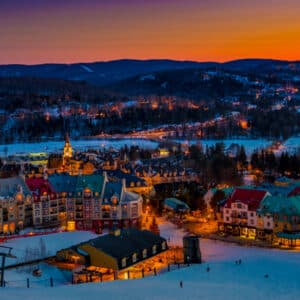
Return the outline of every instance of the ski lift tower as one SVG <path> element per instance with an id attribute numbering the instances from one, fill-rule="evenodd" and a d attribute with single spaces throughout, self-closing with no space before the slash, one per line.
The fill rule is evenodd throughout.
<path id="1" fill-rule="evenodd" d="M 16 258 L 11 252 L 13 248 L 11 247 L 4 246 L 0 246 L 0 256 L 2 256 L 1 272 L 0 283 L 0 287 L 4 287 L 5 285 L 4 279 L 5 261 L 6 257 L 12 258 Z M 5 250 L 2 250 L 3 249 Z"/>

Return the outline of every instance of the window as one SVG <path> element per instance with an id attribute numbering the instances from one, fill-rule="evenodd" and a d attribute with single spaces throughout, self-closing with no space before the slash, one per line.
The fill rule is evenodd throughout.
<path id="1" fill-rule="evenodd" d="M 238 203 L 237 206 L 237 208 L 241 209 L 242 208 L 242 204 L 240 203 Z"/>
<path id="2" fill-rule="evenodd" d="M 131 206 L 131 217 L 137 217 L 138 215 L 138 204 L 136 203 L 132 203 Z"/>
<path id="3" fill-rule="evenodd" d="M 137 255 L 135 252 L 132 257 L 132 261 L 134 264 L 137 260 Z"/>
<path id="4" fill-rule="evenodd" d="M 123 258 L 122 261 L 122 267 L 126 267 L 126 258 Z"/>
<path id="5" fill-rule="evenodd" d="M 226 221 L 229 222 L 229 217 L 226 217 Z"/>
<path id="6" fill-rule="evenodd" d="M 166 242 L 163 242 L 162 245 L 162 250 L 165 250 L 166 248 Z"/>
<path id="7" fill-rule="evenodd" d="M 253 217 L 254 215 L 253 211 L 252 213 L 251 211 L 250 216 Z"/>
<path id="8" fill-rule="evenodd" d="M 267 222 L 267 227 L 270 227 L 270 222 Z"/>
<path id="9" fill-rule="evenodd" d="M 155 245 L 153 245 L 152 250 L 152 254 L 156 254 L 157 252 L 157 246 Z"/>
<path id="10" fill-rule="evenodd" d="M 147 249 L 144 249 L 143 252 L 143 258 L 147 258 Z"/>
<path id="11" fill-rule="evenodd" d="M 252 219 L 250 219 L 250 224 L 253 225 L 254 224 L 254 220 Z"/>

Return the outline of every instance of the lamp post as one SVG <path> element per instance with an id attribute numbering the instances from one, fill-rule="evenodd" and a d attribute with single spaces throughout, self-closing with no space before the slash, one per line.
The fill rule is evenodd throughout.
<path id="1" fill-rule="evenodd" d="M 2 256 L 1 272 L 0 283 L 0 287 L 4 287 L 4 275 L 5 265 L 5 261 L 6 257 L 12 258 L 16 258 L 17 257 L 11 254 L 12 247 L 2 246 L 0 246 L 0 249 L 5 249 L 8 251 L 6 252 L 0 252 L 0 256 Z"/>

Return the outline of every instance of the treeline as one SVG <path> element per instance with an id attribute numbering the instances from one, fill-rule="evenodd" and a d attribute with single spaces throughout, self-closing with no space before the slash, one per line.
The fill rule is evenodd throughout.
<path id="1" fill-rule="evenodd" d="M 284 108 L 280 110 L 269 111 L 255 110 L 249 115 L 251 130 L 254 135 L 265 137 L 280 139 L 286 139 L 293 135 L 298 134 L 300 129 L 300 114 L 294 109 Z"/>
<path id="2" fill-rule="evenodd" d="M 72 99 L 84 103 L 103 103 L 112 101 L 121 100 L 114 93 L 105 89 L 89 84 L 84 81 L 71 81 L 60 79 L 21 77 L 0 77 L 0 109 L 4 109 L 10 112 L 12 112 L 19 108 L 36 109 L 40 108 L 45 101 L 49 105 L 59 105 L 63 99 Z"/>
<path id="3" fill-rule="evenodd" d="M 284 152 L 277 158 L 274 153 L 270 151 L 265 151 L 263 150 L 259 152 L 255 151 L 251 156 L 251 165 L 253 169 L 258 169 L 264 172 L 275 175 L 279 174 L 282 175 L 288 175 L 295 178 L 298 178 L 300 173 L 300 153 L 291 154 Z"/>
<path id="4" fill-rule="evenodd" d="M 189 155 L 186 159 L 186 165 L 193 168 L 198 171 L 201 184 L 206 187 L 211 186 L 222 183 L 232 185 L 238 185 L 242 184 L 242 176 L 238 169 L 238 163 L 241 165 L 246 165 L 246 157 L 245 150 L 242 146 L 239 152 L 236 157 L 231 157 L 225 153 L 225 145 L 222 143 L 218 143 L 213 146 L 204 149 L 199 145 L 192 145 L 189 149 Z"/>
<path id="5" fill-rule="evenodd" d="M 184 97 L 186 98 L 198 100 L 204 99 L 211 100 L 222 97 L 231 96 L 246 91 L 246 87 L 240 82 L 231 77 L 217 76 L 213 77 L 208 80 L 203 80 L 203 72 L 200 70 L 177 70 L 158 72 L 152 74 L 151 76 L 143 78 L 139 76 L 127 79 L 123 81 L 110 85 L 109 88 L 117 92 L 132 96 L 164 95 Z"/>

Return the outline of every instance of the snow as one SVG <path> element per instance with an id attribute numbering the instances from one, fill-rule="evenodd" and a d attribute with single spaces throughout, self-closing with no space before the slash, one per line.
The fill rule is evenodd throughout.
<path id="1" fill-rule="evenodd" d="M 42 294 L 43 300 L 57 300 L 61 299 L 70 300 L 97 299 L 115 300 L 122 299 L 126 300 L 141 299 L 145 300 L 156 299 L 170 300 L 195 299 L 217 300 L 224 299 L 238 300 L 243 299 L 282 299 L 291 300 L 299 298 L 300 288 L 298 280 L 300 276 L 300 252 L 240 246 L 233 244 L 216 241 L 201 239 L 200 243 L 204 264 L 191 266 L 167 273 L 160 274 L 156 277 L 147 277 L 143 279 L 129 280 L 121 280 L 109 282 L 84 284 L 71 286 L 62 284 L 66 283 L 68 275 L 50 266 L 40 266 L 46 272 L 45 276 L 38 279 L 30 278 L 33 283 L 30 289 L 26 289 L 24 279 L 31 275 L 14 271 L 7 271 L 6 281 L 11 277 L 16 280 L 12 289 L 9 282 L 7 288 L 1 290 L 1 298 L 13 300 L 25 297 L 34 300 L 40 299 Z M 180 245 L 185 232 L 177 229 L 174 225 L 166 222 L 162 219 L 157 219 L 162 236 L 169 237 L 174 245 Z M 49 275 L 54 278 L 54 288 L 49 287 Z M 243 262 L 239 265 L 234 264 L 239 258 Z M 183 281 L 183 289 L 179 285 L 179 281 Z M 62 246 L 62 239 L 58 244 Z M 210 271 L 206 272 L 209 265 Z"/>
<path id="2" fill-rule="evenodd" d="M 81 65 L 82 69 L 83 69 L 88 72 L 91 73 L 95 72 L 90 68 L 85 65 Z"/>
<path id="3" fill-rule="evenodd" d="M 283 152 L 296 153 L 299 151 L 300 147 L 300 137 L 292 137 L 285 141 L 282 146 L 281 146 L 277 152 L 280 154 Z"/>
<path id="4" fill-rule="evenodd" d="M 30 287 L 50 287 L 50 278 L 52 278 L 54 286 L 62 285 L 66 285 L 72 283 L 72 274 L 71 270 L 66 270 L 58 269 L 57 267 L 50 265 L 46 263 L 40 263 L 35 265 L 25 266 L 21 267 L 17 269 L 9 269 L 5 271 L 5 279 L 7 287 L 16 287 L 21 288 L 27 286 L 27 277 L 30 281 Z M 32 270 L 36 268 L 41 270 L 42 274 L 39 278 L 32 275 Z"/>
<path id="5" fill-rule="evenodd" d="M 154 74 L 150 74 L 142 76 L 138 79 L 141 81 L 150 80 L 155 80 L 156 78 Z"/>
<path id="6" fill-rule="evenodd" d="M 206 147 L 210 147 L 215 145 L 217 143 L 224 143 L 225 147 L 225 149 L 228 149 L 231 145 L 232 144 L 237 144 L 241 146 L 243 145 L 245 149 L 247 155 L 251 155 L 251 153 L 255 150 L 259 150 L 267 147 L 271 145 L 272 141 L 264 139 L 234 139 L 214 140 L 206 140 L 203 139 L 199 140 L 190 140 L 184 141 L 176 140 L 179 142 L 183 142 L 183 143 L 191 145 L 199 143 L 204 147 L 204 151 Z"/>
<path id="7" fill-rule="evenodd" d="M 107 149 L 111 147 L 118 149 L 123 147 L 126 143 L 128 147 L 133 146 L 138 146 L 144 148 L 154 149 L 158 147 L 158 142 L 142 139 L 88 139 L 86 140 L 71 140 L 71 144 L 74 150 L 84 150 L 89 148 L 100 149 L 106 148 Z M 0 156 L 4 155 L 5 152 L 5 148 L 7 148 L 7 154 L 12 155 L 17 153 L 40 152 L 53 152 L 62 151 L 64 146 L 64 141 L 47 141 L 49 142 L 31 143 L 19 143 L 3 145 L 0 145 Z"/>
<path id="8" fill-rule="evenodd" d="M 23 262 L 29 259 L 26 255 L 26 251 L 31 251 L 36 259 L 41 258 L 44 256 L 51 256 L 55 255 L 57 251 L 88 240 L 96 237 L 99 235 L 86 231 L 78 231 L 74 232 L 66 232 L 52 233 L 47 235 L 17 238 L 9 240 L 2 245 L 7 246 L 13 248 L 12 253 L 17 256 L 17 259 L 7 258 L 6 265 L 15 264 L 19 262 Z M 45 241 L 45 255 L 41 255 L 40 251 L 41 245 L 41 240 Z"/>
<path id="9" fill-rule="evenodd" d="M 266 249 L 249 248 L 216 242 L 202 240 L 201 249 L 204 255 L 206 263 L 162 274 L 155 277 L 148 277 L 144 279 L 116 281 L 112 282 L 96 283 L 68 286 L 57 286 L 53 288 L 47 287 L 47 279 L 43 288 L 33 287 L 29 289 L 23 288 L 6 288 L 1 291 L 1 295 L 6 299 L 15 300 L 26 296 L 32 299 L 39 299 L 43 294 L 43 300 L 62 299 L 71 300 L 92 299 L 99 299 L 100 295 L 102 299 L 113 300 L 152 299 L 204 299 L 208 300 L 213 299 L 246 299 L 298 299 L 300 290 L 298 279 L 300 275 L 300 269 L 299 252 L 289 252 Z M 237 258 L 242 260 L 241 266 L 234 263 Z M 183 280 L 183 288 L 179 288 L 179 281 Z M 205 271 L 209 264 L 210 272 Z M 269 277 L 265 278 L 266 273 Z"/>
<path id="10" fill-rule="evenodd" d="M 141 138 L 109 138 L 105 139 L 93 139 L 71 140 L 71 144 L 74 150 L 85 150 L 89 148 L 100 149 L 106 148 L 107 149 L 111 147 L 117 149 L 121 148 L 126 144 L 129 146 L 138 146 L 142 148 L 154 149 L 158 147 L 159 143 L 155 141 Z M 64 141 L 44 141 L 46 142 L 34 143 L 17 143 L 4 145 L 0 145 L 0 156 L 5 155 L 5 149 L 7 149 L 7 154 L 12 155 L 17 153 L 40 152 L 54 152 L 63 151 Z M 214 140 L 198 140 L 175 140 L 175 142 L 191 145 L 199 143 L 203 145 L 204 149 L 208 146 L 209 147 L 221 142 L 225 143 L 225 148 L 228 149 L 232 143 L 233 144 L 244 145 L 247 155 L 251 155 L 254 150 L 259 150 L 267 147 L 271 145 L 272 141 L 264 139 L 236 139 Z M 279 153 L 285 151 L 293 153 L 299 149 L 300 145 L 300 137 L 292 137 L 285 142 L 278 152 Z"/>

